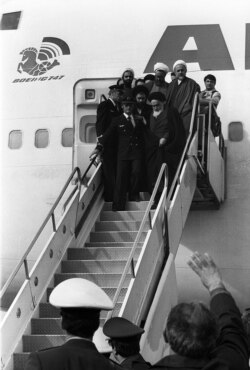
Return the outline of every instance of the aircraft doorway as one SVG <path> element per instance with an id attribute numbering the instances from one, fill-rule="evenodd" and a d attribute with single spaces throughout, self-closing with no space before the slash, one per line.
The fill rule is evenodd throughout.
<path id="1" fill-rule="evenodd" d="M 95 126 L 96 120 L 96 110 L 100 102 L 108 98 L 108 87 L 113 84 L 116 83 L 117 79 L 111 78 L 106 78 L 102 79 L 84 79 L 80 80 L 75 84 L 73 92 L 74 96 L 74 108 L 73 123 L 74 131 L 73 154 L 73 168 L 79 167 L 83 175 L 90 162 L 89 157 L 90 153 L 94 150 L 96 143 L 96 130 Z M 94 173 L 94 168 L 89 171 L 89 177 Z"/>

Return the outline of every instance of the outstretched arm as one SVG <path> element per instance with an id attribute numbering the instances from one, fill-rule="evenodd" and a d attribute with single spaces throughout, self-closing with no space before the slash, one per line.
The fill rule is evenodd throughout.
<path id="1" fill-rule="evenodd" d="M 224 285 L 218 268 L 212 258 L 206 253 L 202 255 L 195 251 L 188 263 L 191 268 L 200 278 L 202 283 L 208 290 L 211 295 L 210 310 L 216 315 L 219 324 L 220 332 L 216 347 L 213 353 L 213 356 L 221 359 L 228 364 L 228 368 L 235 370 L 247 370 L 249 356 L 248 351 L 246 334 L 243 327 L 240 312 L 232 296 L 226 289 Z"/>

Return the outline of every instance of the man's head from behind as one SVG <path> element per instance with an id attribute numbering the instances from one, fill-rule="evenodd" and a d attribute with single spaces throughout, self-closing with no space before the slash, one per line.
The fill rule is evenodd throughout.
<path id="1" fill-rule="evenodd" d="M 68 332 L 69 334 L 81 337 L 88 338 L 93 338 L 94 332 L 98 329 L 99 325 L 100 310 L 87 309 L 83 308 L 61 308 L 60 313 L 62 317 L 62 328 Z"/>
<path id="2" fill-rule="evenodd" d="M 165 334 L 167 340 L 172 350 L 176 353 L 180 355 L 192 358 L 197 358 L 206 357 L 209 352 L 214 348 L 218 334 L 218 327 L 216 319 L 212 312 L 202 303 L 190 302 L 192 303 L 181 303 L 175 306 L 171 311 L 168 318 Z"/>
<path id="3" fill-rule="evenodd" d="M 140 350 L 140 346 L 139 344 L 141 336 L 144 332 L 144 330 L 138 326 L 126 319 L 121 317 L 115 317 L 110 319 L 104 324 L 103 331 L 106 336 L 110 338 L 109 343 L 113 349 L 113 353 L 116 355 L 120 355 L 124 358 L 138 354 Z"/>
<path id="4" fill-rule="evenodd" d="M 94 332 L 98 329 L 100 312 L 102 310 L 106 310 L 108 311 L 113 309 L 113 303 L 104 291 L 94 283 L 88 280 L 80 278 L 72 278 L 63 281 L 56 286 L 51 293 L 49 299 L 50 304 L 56 307 L 60 308 L 60 312 L 62 317 L 62 328 L 67 331 L 68 334 L 85 338 L 92 339 Z"/>

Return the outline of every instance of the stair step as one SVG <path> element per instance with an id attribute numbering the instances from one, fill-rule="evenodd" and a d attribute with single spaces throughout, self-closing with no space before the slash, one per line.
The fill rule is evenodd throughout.
<path id="1" fill-rule="evenodd" d="M 36 318 L 31 320 L 31 325 L 32 335 L 65 335 L 65 331 L 62 329 L 61 324 L 61 318 Z M 101 317 L 103 318 L 100 318 L 100 326 L 103 326 L 105 322 L 105 317 Z"/>
<path id="2" fill-rule="evenodd" d="M 95 231 L 138 231 L 140 227 L 141 223 L 141 221 L 100 221 L 95 223 Z M 149 222 L 150 221 L 146 222 L 144 226 L 144 230 L 146 231 L 148 230 L 150 226 Z"/>
<path id="3" fill-rule="evenodd" d="M 64 335 L 65 333 L 61 326 L 61 318 L 35 318 L 31 320 L 31 334 L 34 335 L 38 335 L 36 334 L 43 335 L 47 335 L 51 334 L 56 335 Z"/>
<path id="4" fill-rule="evenodd" d="M 122 247 L 118 248 L 110 247 L 103 247 L 101 243 L 99 247 L 83 248 L 73 248 L 68 251 L 68 261 L 73 260 L 93 260 L 91 259 L 98 260 L 108 260 L 108 259 L 112 260 L 127 259 L 129 255 L 133 245 L 133 243 L 129 243 L 132 245 L 129 247 Z M 141 247 L 137 247 L 135 253 L 135 258 L 139 258 L 138 257 L 141 251 Z"/>
<path id="5" fill-rule="evenodd" d="M 107 242 L 97 241 L 95 242 L 91 242 L 85 243 L 84 248 L 98 248 L 102 247 L 119 248 L 128 247 L 132 248 L 134 243 L 134 241 L 122 242 L 124 241 L 116 242 Z M 138 242 L 138 247 L 142 247 L 144 242 L 143 240 L 142 242 Z"/>
<path id="6" fill-rule="evenodd" d="M 147 208 L 148 202 L 149 201 L 142 201 L 138 202 L 126 202 L 125 211 L 135 210 L 145 210 Z M 106 211 L 111 211 L 112 209 L 112 202 L 106 202 L 104 205 L 103 210 Z M 120 211 L 123 212 L 125 212 L 124 211 Z M 115 211 L 114 213 L 116 213 Z"/>
<path id="7" fill-rule="evenodd" d="M 90 235 L 90 242 L 127 242 L 133 242 L 137 236 L 138 232 L 133 231 L 129 232 L 121 231 L 115 231 L 111 233 L 107 232 L 91 232 Z M 143 231 L 140 238 L 140 242 L 142 242 L 146 239 L 147 232 Z"/>
<path id="8" fill-rule="evenodd" d="M 55 286 L 59 284 L 61 282 L 67 279 L 74 278 L 83 278 L 93 282 L 101 287 L 102 287 L 103 284 L 105 287 L 109 287 L 118 286 L 119 283 L 122 275 L 120 272 L 119 274 L 113 273 L 115 274 L 109 273 L 104 274 L 102 273 L 93 273 L 95 274 L 87 273 L 65 273 L 63 274 L 55 274 L 54 280 L 55 282 Z M 131 275 L 127 275 L 124 282 L 124 286 L 122 287 L 128 287 L 130 281 L 132 276 Z"/>
<path id="9" fill-rule="evenodd" d="M 61 266 L 62 273 L 55 274 L 54 278 L 55 286 L 66 279 L 77 277 L 83 278 L 92 281 L 101 287 L 111 299 L 113 299 L 120 281 L 124 267 L 129 256 L 142 221 L 148 201 L 142 201 L 140 202 L 127 202 L 125 211 L 112 212 L 112 203 L 105 203 L 99 219 L 95 225 L 95 232 L 91 232 L 89 236 L 89 242 L 85 244 L 83 248 L 72 248 L 67 251 L 68 260 L 62 261 Z M 33 318 L 31 321 L 31 335 L 23 335 L 23 353 L 18 353 L 14 354 L 14 370 L 23 370 L 30 352 L 62 345 L 65 341 L 66 337 L 66 333 L 61 327 L 61 322 L 60 309 L 53 306 L 48 303 L 39 303 L 39 318 Z M 118 301 L 113 312 L 113 316 L 118 316 L 132 276 L 130 271 L 126 277 Z M 135 251 L 134 260 L 138 259 L 150 226 L 149 219 L 146 223 L 139 242 Z M 108 312 L 106 311 L 101 311 L 100 316 L 100 325 L 104 325 Z M 47 288 L 47 296 L 49 297 L 53 288 Z M 153 216 L 154 211 L 151 211 L 151 216 Z"/>
<path id="10" fill-rule="evenodd" d="M 129 210 L 131 211 L 119 211 L 115 212 L 111 211 L 102 211 L 100 215 L 100 221 L 122 221 L 126 220 L 127 221 L 140 221 L 143 219 L 145 212 L 145 210 L 141 211 L 133 210 L 135 211 Z M 152 217 L 154 213 L 154 211 L 150 211 Z"/>
<path id="11" fill-rule="evenodd" d="M 117 289 L 116 287 L 104 287 L 106 288 L 102 288 L 109 297 L 112 301 L 113 299 Z M 120 294 L 119 298 L 118 303 L 122 301 L 123 301 L 124 298 L 126 294 L 127 290 L 127 288 L 122 288 Z M 41 309 L 40 312 L 40 317 L 57 317 L 59 316 L 47 316 L 46 310 L 46 306 L 42 312 L 43 312 L 41 316 Z M 48 288 L 47 291 L 47 301 L 53 289 L 54 288 Z M 40 303 L 40 305 L 43 305 L 45 303 Z M 60 313 L 58 311 L 57 315 Z M 48 304 L 47 302 L 46 304 Z M 52 305 L 51 307 L 53 307 Z M 46 316 L 43 316 L 44 315 Z"/>
<path id="12" fill-rule="evenodd" d="M 23 338 L 23 351 L 26 352 L 32 352 L 44 349 L 62 345 L 64 343 L 65 343 L 66 338 L 66 334 L 62 335 L 24 335 Z"/>
<path id="13" fill-rule="evenodd" d="M 62 273 L 97 273 L 122 273 L 126 264 L 126 260 L 116 260 L 112 261 L 108 260 L 92 260 L 82 261 L 77 260 L 73 261 L 62 261 Z"/>
<path id="14" fill-rule="evenodd" d="M 23 353 L 15 353 L 13 354 L 13 358 L 14 370 L 24 370 L 25 368 L 26 363 L 28 359 L 30 352 L 27 352 Z"/>

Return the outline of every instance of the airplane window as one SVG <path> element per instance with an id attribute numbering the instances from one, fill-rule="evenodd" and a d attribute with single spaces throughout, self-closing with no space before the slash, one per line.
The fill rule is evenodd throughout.
<path id="1" fill-rule="evenodd" d="M 231 123 L 228 125 L 228 137 L 230 141 L 234 142 L 238 142 L 243 140 L 243 127 L 242 122 L 238 122 L 237 121 L 233 122 L 229 122 Z"/>
<path id="2" fill-rule="evenodd" d="M 21 130 L 14 130 L 9 133 L 9 138 L 8 147 L 11 149 L 20 149 L 22 145 L 22 134 Z"/>
<path id="3" fill-rule="evenodd" d="M 35 147 L 40 148 L 46 148 L 48 146 L 49 142 L 49 134 L 47 129 L 40 129 L 36 131 L 35 136 Z"/>
<path id="4" fill-rule="evenodd" d="M 18 28 L 19 23 L 21 15 L 21 11 L 18 12 L 8 13 L 3 14 L 1 20 L 0 25 L 0 29 L 3 30 L 13 30 Z"/>
<path id="5" fill-rule="evenodd" d="M 96 115 L 88 115 L 81 117 L 79 129 L 80 130 L 79 135 L 81 141 L 85 143 L 96 143 L 97 139 L 96 138 L 96 131 L 95 127 L 96 119 Z"/>
<path id="6" fill-rule="evenodd" d="M 73 128 L 67 128 L 62 131 L 62 146 L 65 147 L 72 147 L 73 145 Z"/>

